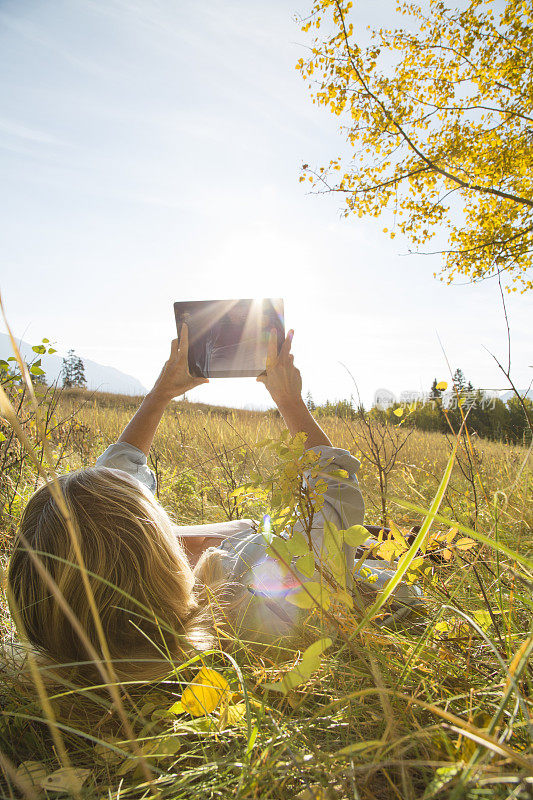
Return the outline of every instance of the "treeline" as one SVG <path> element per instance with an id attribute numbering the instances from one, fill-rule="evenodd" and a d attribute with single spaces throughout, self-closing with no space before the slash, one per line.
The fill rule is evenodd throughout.
<path id="1" fill-rule="evenodd" d="M 420 430 L 447 433 L 460 430 L 463 417 L 467 419 L 468 433 L 492 440 L 528 445 L 532 440 L 531 424 L 533 420 L 533 402 L 528 398 L 513 396 L 505 402 L 499 398 L 490 396 L 481 390 L 472 388 L 468 385 L 461 387 L 454 386 L 450 393 L 436 388 L 441 385 L 434 381 L 431 392 L 424 396 L 404 398 L 386 405 L 374 405 L 368 412 L 352 398 L 347 400 L 329 401 L 321 405 L 315 404 L 309 393 L 307 397 L 307 406 L 318 416 L 335 416 L 353 421 L 362 415 L 390 425 L 414 427 Z"/>

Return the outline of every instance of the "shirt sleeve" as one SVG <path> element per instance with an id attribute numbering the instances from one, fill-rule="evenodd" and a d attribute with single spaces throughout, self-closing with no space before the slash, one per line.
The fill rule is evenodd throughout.
<path id="1" fill-rule="evenodd" d="M 96 466 L 100 466 L 123 471 L 131 475 L 152 492 L 155 492 L 157 484 L 155 474 L 147 465 L 147 457 L 140 449 L 126 442 L 121 442 L 110 445 L 96 461 Z"/>
<path id="2" fill-rule="evenodd" d="M 242 587 L 241 597 L 237 613 L 237 627 L 254 641 L 271 641 L 278 637 L 290 636 L 297 630 L 303 617 L 302 611 L 287 601 L 287 594 L 309 579 L 294 568 L 290 575 L 281 569 L 277 561 L 266 554 L 263 534 L 251 531 L 246 536 L 234 537 L 222 543 L 221 548 L 231 555 L 227 565 L 233 563 L 233 568 L 229 578 L 231 582 Z M 348 451 L 328 446 L 310 448 L 321 456 L 312 470 L 304 475 L 311 488 L 320 477 L 326 481 L 327 487 L 324 497 L 324 506 L 314 516 L 311 533 L 313 545 L 317 558 L 326 560 L 331 557 L 324 545 L 324 520 L 330 520 L 339 529 L 345 529 L 356 524 L 362 524 L 364 516 L 364 504 L 356 475 L 360 463 Z M 347 573 L 351 574 L 354 563 L 354 548 L 344 544 L 344 555 Z M 302 523 L 297 523 L 294 530 L 302 530 Z M 340 470 L 344 471 L 343 476 L 332 474 Z"/>
<path id="3" fill-rule="evenodd" d="M 306 476 L 309 485 L 313 487 L 318 479 L 324 479 L 328 485 L 324 496 L 325 502 L 321 513 L 323 518 L 330 519 L 340 529 L 344 530 L 355 524 L 363 524 L 365 506 L 356 475 L 360 465 L 359 461 L 346 450 L 329 446 L 316 446 L 309 449 L 321 456 L 313 469 L 319 472 L 317 477 Z M 343 477 L 332 474 L 341 470 L 347 474 Z"/>
<path id="4" fill-rule="evenodd" d="M 338 554 L 329 553 L 324 541 L 324 522 L 327 520 L 332 522 L 338 530 L 345 530 L 354 525 L 363 524 L 365 507 L 356 475 L 361 463 L 346 450 L 329 446 L 316 446 L 309 449 L 321 456 L 312 469 L 312 476 L 309 471 L 305 476 L 311 489 L 320 478 L 328 484 L 324 496 L 324 503 L 320 511 L 315 514 L 310 532 L 316 556 L 325 563 Z M 355 562 L 355 549 L 345 543 L 343 550 L 348 580 Z M 294 529 L 303 530 L 303 525 L 297 524 Z M 342 475 L 336 474 L 340 470 L 344 471 Z"/>

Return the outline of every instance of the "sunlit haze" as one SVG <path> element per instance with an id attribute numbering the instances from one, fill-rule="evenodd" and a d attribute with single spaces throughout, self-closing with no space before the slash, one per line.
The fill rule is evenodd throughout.
<path id="1" fill-rule="evenodd" d="M 395 391 L 429 389 L 433 378 L 450 379 L 442 345 L 453 370 L 459 366 L 474 385 L 489 389 L 508 389 L 487 349 L 506 359 L 507 337 L 499 290 L 494 280 L 477 286 L 445 285 L 432 277 L 441 262 L 438 256 L 408 255 L 408 243 L 382 233 L 391 220 L 342 219 L 338 195 L 313 196 L 298 180 L 302 164 L 321 165 L 343 150 L 338 119 L 312 104 L 306 85 L 293 66 L 310 42 L 292 17 L 308 11 L 309 5 L 281 0 L 234 2 L 161 0 L 5 0 L 0 4 L 0 141 L 2 270 L 1 287 L 8 318 L 16 335 L 33 343 L 45 336 L 56 341 L 61 353 L 73 347 L 78 354 L 136 376 L 148 388 L 155 378 L 176 334 L 173 301 L 247 297 L 284 297 L 287 328 L 295 328 L 293 352 L 305 386 L 317 402 L 355 395 L 354 379 L 367 406 L 380 386 Z M 190 393 L 190 399 L 252 408 L 271 405 L 264 388 L 252 378 L 216 379 Z M 526 388 L 531 376 L 529 300 L 517 294 L 508 298 L 514 382 Z M 358 23 L 371 26 L 387 23 L 389 0 L 361 0 Z"/>

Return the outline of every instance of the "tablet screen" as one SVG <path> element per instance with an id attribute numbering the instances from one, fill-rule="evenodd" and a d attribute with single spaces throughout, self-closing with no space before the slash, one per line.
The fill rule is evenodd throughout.
<path id="1" fill-rule="evenodd" d="M 283 299 L 247 299 L 174 302 L 174 309 L 178 334 L 182 323 L 187 323 L 189 334 L 189 371 L 191 375 L 210 378 L 223 377 L 255 377 L 265 370 L 268 339 L 270 330 L 276 329 L 278 336 L 278 351 L 285 338 Z"/>

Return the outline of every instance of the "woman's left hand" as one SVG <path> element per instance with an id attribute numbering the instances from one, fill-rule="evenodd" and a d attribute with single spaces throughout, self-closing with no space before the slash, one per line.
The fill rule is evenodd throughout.
<path id="1" fill-rule="evenodd" d="M 169 402 L 172 399 L 199 385 L 209 382 L 207 378 L 190 376 L 188 365 L 188 326 L 184 323 L 181 328 L 180 339 L 174 339 L 171 343 L 171 353 L 150 393 Z"/>

